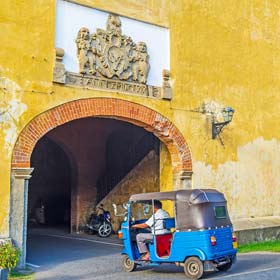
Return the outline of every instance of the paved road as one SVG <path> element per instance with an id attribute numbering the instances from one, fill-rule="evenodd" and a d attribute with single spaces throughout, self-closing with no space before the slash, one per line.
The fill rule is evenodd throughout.
<path id="1" fill-rule="evenodd" d="M 186 279 L 182 269 L 172 265 L 163 265 L 152 268 L 151 267 L 139 268 L 135 272 L 129 273 L 123 272 L 120 262 L 121 259 L 120 254 L 122 246 L 115 236 L 109 239 L 101 239 L 96 236 L 78 235 L 70 235 L 59 232 L 41 231 L 37 231 L 29 233 L 28 244 L 28 253 L 27 260 L 32 266 L 36 272 L 35 280 L 86 280 L 128 279 L 140 280 L 182 279 Z M 238 255 L 238 261 L 229 272 L 215 272 L 204 275 L 203 279 L 217 279 L 221 280 L 225 279 L 242 280 L 280 280 L 280 254 L 260 253 L 255 254 L 242 254 Z"/>

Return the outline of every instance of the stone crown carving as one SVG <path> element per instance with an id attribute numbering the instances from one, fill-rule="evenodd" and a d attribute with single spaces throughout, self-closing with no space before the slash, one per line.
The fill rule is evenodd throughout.
<path id="1" fill-rule="evenodd" d="M 134 43 L 131 37 L 122 34 L 120 17 L 111 13 L 108 17 L 106 30 L 101 29 L 97 29 L 95 33 L 90 34 L 89 29 L 85 27 L 80 28 L 76 39 L 77 51 L 77 55 L 79 63 L 79 72 L 82 74 L 92 75 L 96 77 L 100 77 L 146 84 L 150 66 L 149 63 L 149 56 L 147 52 L 147 47 L 145 42 Z"/>

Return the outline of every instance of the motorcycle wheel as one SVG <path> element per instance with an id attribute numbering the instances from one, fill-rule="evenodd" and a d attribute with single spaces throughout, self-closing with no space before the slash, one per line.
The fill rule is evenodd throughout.
<path id="1" fill-rule="evenodd" d="M 98 229 L 98 235 L 103 238 L 106 237 L 110 236 L 110 235 L 112 232 L 112 228 L 111 224 L 104 222 L 106 223 L 102 223 L 100 227 Z"/>

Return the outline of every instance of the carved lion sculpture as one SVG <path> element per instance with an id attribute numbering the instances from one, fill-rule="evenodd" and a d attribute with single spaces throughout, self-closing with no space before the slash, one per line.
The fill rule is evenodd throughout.
<path id="1" fill-rule="evenodd" d="M 138 42 L 136 46 L 136 53 L 133 58 L 133 63 L 134 61 L 132 68 L 133 75 L 133 79 L 134 81 L 138 81 L 142 83 L 146 83 L 147 79 L 147 77 L 150 66 L 148 61 L 149 57 L 147 53 L 147 49 L 146 44 L 145 42 Z"/>
<path id="2" fill-rule="evenodd" d="M 92 52 L 91 41 L 90 36 L 89 29 L 85 27 L 83 27 L 79 30 L 76 41 L 77 47 L 77 54 L 79 62 L 79 71 L 82 75 L 86 73 L 86 68 L 89 67 L 89 71 L 92 75 L 93 74 L 95 73 L 94 64 L 95 66 L 95 61 L 94 56 Z"/>

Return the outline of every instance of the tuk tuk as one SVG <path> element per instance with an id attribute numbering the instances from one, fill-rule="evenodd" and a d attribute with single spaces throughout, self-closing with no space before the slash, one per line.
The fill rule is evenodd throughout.
<path id="1" fill-rule="evenodd" d="M 227 203 L 223 194 L 213 189 L 191 189 L 166 192 L 160 192 L 136 194 L 131 196 L 128 203 L 123 206 L 127 211 L 121 215 L 125 216 L 118 234 L 124 245 L 122 253 L 123 257 L 122 264 L 125 271 L 130 272 L 134 271 L 137 266 L 152 265 L 158 265 L 166 263 L 173 263 L 178 266 L 182 266 L 187 277 L 191 279 L 200 279 L 205 271 L 225 271 L 229 269 L 236 260 L 237 248 L 237 242 L 235 233 L 227 211 Z M 169 206 L 170 212 L 173 212 L 170 218 L 165 218 L 163 222 L 164 228 L 169 230 L 169 234 L 159 235 L 154 232 L 152 241 L 147 244 L 150 254 L 149 261 L 141 261 L 135 235 L 147 229 L 133 229 L 132 225 L 139 223 L 145 223 L 152 215 L 155 200 L 159 200 L 165 205 Z M 116 216 L 117 214 L 116 205 L 114 205 Z"/>

